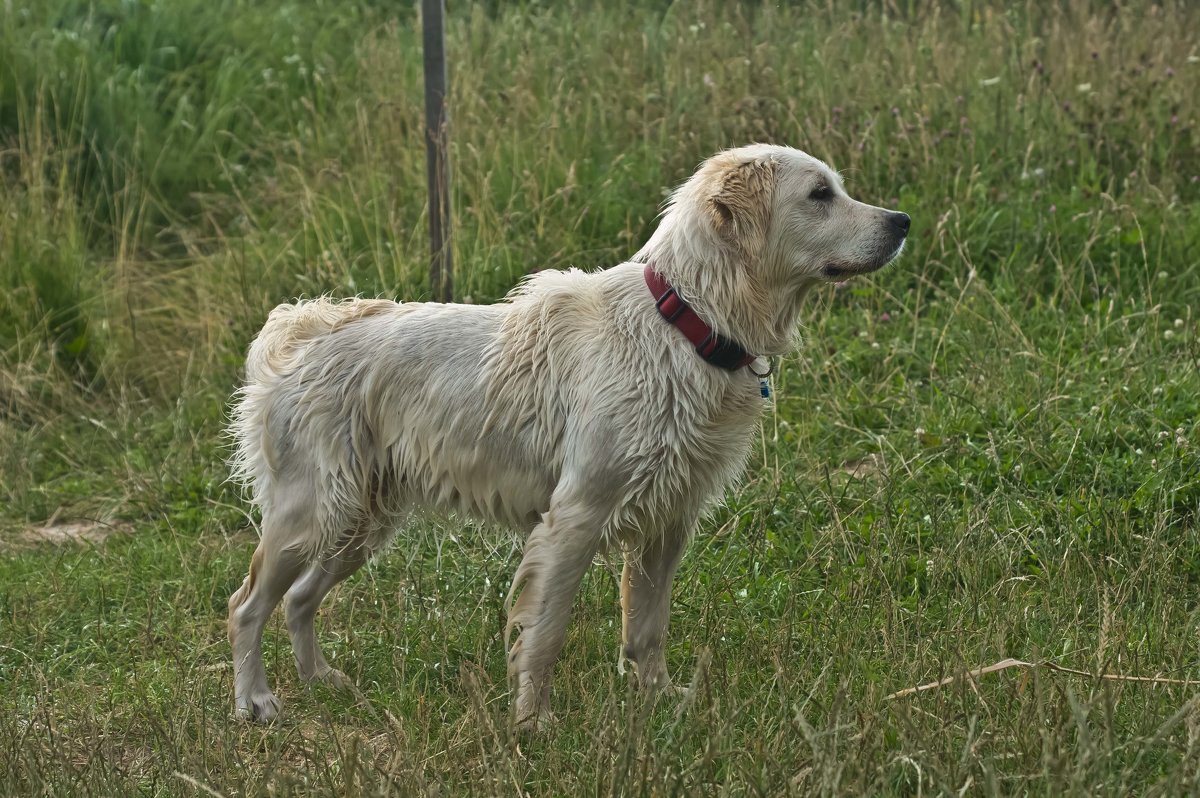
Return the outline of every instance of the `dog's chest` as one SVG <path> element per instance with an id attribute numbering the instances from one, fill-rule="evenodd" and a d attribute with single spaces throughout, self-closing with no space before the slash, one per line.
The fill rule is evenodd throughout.
<path id="1" fill-rule="evenodd" d="M 665 408 L 656 416 L 663 421 L 647 436 L 655 442 L 643 475 L 645 491 L 661 502 L 707 503 L 722 494 L 743 471 L 764 405 L 756 386 L 742 381 L 726 381 L 716 389 L 689 402 L 678 402 L 674 408 Z"/>

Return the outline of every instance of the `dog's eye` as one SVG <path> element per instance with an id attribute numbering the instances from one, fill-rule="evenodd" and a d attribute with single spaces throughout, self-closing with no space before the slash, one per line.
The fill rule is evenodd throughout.
<path id="1" fill-rule="evenodd" d="M 810 193 L 809 198 L 818 201 L 827 201 L 833 199 L 833 190 L 827 185 L 821 185 L 816 188 Z"/>

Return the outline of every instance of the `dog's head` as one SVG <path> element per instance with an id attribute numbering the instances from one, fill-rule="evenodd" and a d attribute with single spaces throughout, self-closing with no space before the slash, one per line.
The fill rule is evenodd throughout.
<path id="1" fill-rule="evenodd" d="M 742 266 L 764 270 L 761 276 L 775 283 L 838 281 L 880 269 L 902 252 L 909 228 L 909 215 L 858 202 L 846 193 L 839 175 L 822 162 L 798 150 L 781 146 L 754 145 L 717 154 L 704 163 L 690 182 L 690 201 L 697 202 L 720 240 L 743 253 Z"/>
<path id="2" fill-rule="evenodd" d="M 760 144 L 722 152 L 708 159 L 673 195 L 659 228 L 635 260 L 650 260 L 714 326 L 757 353 L 778 355 L 792 347 L 800 301 L 809 287 L 822 282 L 836 282 L 877 270 L 901 253 L 909 227 L 908 215 L 861 203 L 848 196 L 838 175 L 823 162 L 792 148 Z"/>

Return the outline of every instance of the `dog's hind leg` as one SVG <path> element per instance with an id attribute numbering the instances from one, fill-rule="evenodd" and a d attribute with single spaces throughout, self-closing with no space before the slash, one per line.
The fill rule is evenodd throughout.
<path id="1" fill-rule="evenodd" d="M 622 656 L 633 664 L 640 687 L 652 690 L 670 687 L 670 681 L 665 662 L 665 642 L 669 619 L 672 582 L 688 538 L 687 532 L 679 531 L 663 537 L 641 542 L 638 548 L 626 552 L 621 585 L 622 627 Z"/>
<path id="2" fill-rule="evenodd" d="M 231 597 L 229 603 L 228 632 L 233 652 L 235 709 L 239 716 L 263 722 L 274 720 L 280 712 L 280 703 L 270 690 L 262 657 L 261 643 L 264 628 L 273 610 L 308 564 L 305 545 L 316 532 L 312 527 L 316 518 L 302 499 L 301 506 L 264 514 L 262 539 L 252 558 L 249 574 L 242 585 Z"/>
<path id="3" fill-rule="evenodd" d="M 286 619 L 299 674 L 303 681 L 321 681 L 337 689 L 349 689 L 353 683 L 342 672 L 330 666 L 323 655 L 317 641 L 314 621 L 316 612 L 325 597 L 333 587 L 356 572 L 368 559 L 368 549 L 359 543 L 352 543 L 308 567 L 287 593 L 285 600 Z"/>
<path id="4" fill-rule="evenodd" d="M 553 666 L 562 648 L 574 598 L 583 577 L 602 541 L 603 517 L 584 504 L 556 499 L 540 524 L 535 527 L 526 543 L 524 556 L 516 572 L 510 592 L 506 639 L 514 627 L 520 627 L 520 634 L 509 650 L 509 674 L 516 690 L 515 713 L 517 726 L 524 730 L 535 730 L 550 719 L 548 699 Z M 514 604 L 511 599 L 519 592 Z"/>

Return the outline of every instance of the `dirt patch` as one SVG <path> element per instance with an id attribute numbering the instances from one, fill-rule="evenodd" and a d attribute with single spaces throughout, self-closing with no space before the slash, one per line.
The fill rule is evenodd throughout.
<path id="1" fill-rule="evenodd" d="M 845 461 L 839 466 L 838 470 L 851 476 L 865 479 L 879 476 L 882 469 L 882 464 L 880 456 L 873 453 L 865 457 Z"/>
<path id="2" fill-rule="evenodd" d="M 52 520 L 44 525 L 25 529 L 18 533 L 16 542 L 27 545 L 52 544 L 58 545 L 75 544 L 100 544 L 115 534 L 123 534 L 129 531 L 128 526 L 120 522 L 106 522 L 91 520 L 80 520 L 64 522 Z"/>

